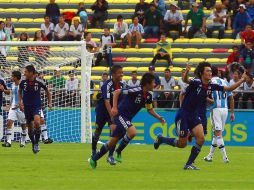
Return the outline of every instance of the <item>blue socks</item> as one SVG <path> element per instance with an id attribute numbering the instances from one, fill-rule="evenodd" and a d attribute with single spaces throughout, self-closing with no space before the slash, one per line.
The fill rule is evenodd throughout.
<path id="1" fill-rule="evenodd" d="M 34 128 L 28 130 L 28 135 L 33 145 L 35 144 L 34 132 Z"/>
<path id="2" fill-rule="evenodd" d="M 100 133 L 97 133 L 95 132 L 92 137 L 92 151 L 95 152 L 96 152 L 97 146 L 98 140 L 99 142 Z"/>
<path id="3" fill-rule="evenodd" d="M 122 140 L 117 149 L 116 150 L 117 153 L 121 153 L 124 148 L 128 145 L 131 139 L 129 138 L 127 134 L 126 133 Z"/>
<path id="4" fill-rule="evenodd" d="M 35 128 L 34 131 L 34 143 L 37 144 L 38 144 L 40 139 L 41 133 L 41 129 L 39 128 Z"/>
<path id="5" fill-rule="evenodd" d="M 98 152 L 94 155 L 92 156 L 92 160 L 97 161 L 98 160 L 104 155 L 108 152 L 108 145 L 106 142 L 101 148 L 99 152 Z"/>
<path id="6" fill-rule="evenodd" d="M 192 147 L 191 152 L 191 153 L 187 162 L 186 165 L 191 165 L 195 160 L 199 154 L 201 150 L 201 147 L 203 147 L 197 144 L 196 144 Z"/>
<path id="7" fill-rule="evenodd" d="M 109 151 L 109 153 L 108 157 L 113 157 L 113 156 L 116 146 L 112 147 Z"/>
<path id="8" fill-rule="evenodd" d="M 162 143 L 170 145 L 174 147 L 176 146 L 177 140 L 174 138 L 169 138 L 161 136 L 160 138 L 159 136 L 159 139 L 161 142 Z"/>

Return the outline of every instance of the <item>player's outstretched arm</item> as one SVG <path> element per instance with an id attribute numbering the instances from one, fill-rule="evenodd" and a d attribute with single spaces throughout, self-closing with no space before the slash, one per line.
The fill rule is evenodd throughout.
<path id="1" fill-rule="evenodd" d="M 153 117 L 157 119 L 164 125 L 166 123 L 165 119 L 161 116 L 157 114 L 153 108 L 149 109 L 148 108 L 148 113 L 153 116 Z"/>
<path id="2" fill-rule="evenodd" d="M 48 108 L 51 109 L 52 107 L 52 97 L 50 92 L 47 88 L 46 93 L 48 101 Z"/>
<path id="3" fill-rule="evenodd" d="M 230 112 L 231 112 L 230 116 L 230 120 L 232 123 L 235 119 L 234 112 L 234 100 L 233 95 L 229 97 L 230 107 Z"/>
<path id="4" fill-rule="evenodd" d="M 191 71 L 191 67 L 188 63 L 186 66 L 186 68 L 183 78 L 183 82 L 187 83 L 188 84 L 189 84 L 189 80 L 188 76 L 190 69 Z"/>
<path id="5" fill-rule="evenodd" d="M 113 116 L 116 116 L 118 113 L 118 101 L 119 97 L 122 92 L 122 91 L 123 90 L 119 89 L 115 91 L 113 97 L 113 106 L 111 111 Z"/>
<path id="6" fill-rule="evenodd" d="M 238 81 L 232 85 L 230 86 L 224 86 L 224 91 L 233 91 L 234 90 L 242 84 L 245 80 L 247 76 L 246 73 L 244 73 L 239 81 Z"/>

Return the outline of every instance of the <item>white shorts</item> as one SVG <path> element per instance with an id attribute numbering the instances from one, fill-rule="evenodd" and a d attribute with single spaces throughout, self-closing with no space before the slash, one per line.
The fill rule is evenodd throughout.
<path id="1" fill-rule="evenodd" d="M 26 121 L 24 113 L 21 111 L 19 110 L 21 109 L 16 109 L 14 110 L 10 109 L 8 115 L 8 120 L 17 121 L 21 124 L 26 124 Z"/>
<path id="2" fill-rule="evenodd" d="M 224 129 L 226 122 L 228 114 L 228 109 L 226 108 L 216 108 L 212 110 L 211 113 L 212 130 L 215 131 L 224 131 Z"/>
<path id="3" fill-rule="evenodd" d="M 41 113 L 40 117 L 43 118 L 44 118 L 43 110 L 41 109 L 40 113 Z"/>

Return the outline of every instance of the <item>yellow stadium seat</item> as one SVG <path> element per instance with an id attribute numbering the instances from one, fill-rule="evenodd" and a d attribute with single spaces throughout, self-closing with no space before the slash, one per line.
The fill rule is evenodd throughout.
<path id="1" fill-rule="evenodd" d="M 234 43 L 234 39 L 221 39 L 220 38 L 219 43 Z"/>
<path id="2" fill-rule="evenodd" d="M 86 32 L 97 33 L 102 33 L 103 31 L 103 29 L 94 28 L 90 28 L 89 30 L 88 28 Z"/>
<path id="3" fill-rule="evenodd" d="M 232 53 L 234 51 L 232 49 L 228 49 L 228 53 Z"/>
<path id="4" fill-rule="evenodd" d="M 24 3 L 26 1 L 24 0 L 12 0 L 12 3 Z"/>
<path id="5" fill-rule="evenodd" d="M 47 0 L 40 0 L 40 3 L 43 4 L 48 4 L 49 1 Z"/>
<path id="6" fill-rule="evenodd" d="M 166 68 L 167 67 L 155 67 L 155 71 L 158 72 L 164 72 Z"/>
<path id="7" fill-rule="evenodd" d="M 69 78 L 69 77 L 70 76 L 66 75 L 62 77 L 66 80 L 70 79 Z"/>
<path id="8" fill-rule="evenodd" d="M 57 0 L 56 2 L 59 4 L 68 4 L 69 2 L 69 0 Z"/>
<path id="9" fill-rule="evenodd" d="M 92 67 L 92 71 L 107 71 L 110 69 L 108 67 L 100 66 L 95 66 L 97 67 Z"/>
<path id="10" fill-rule="evenodd" d="M 49 75 L 45 75 L 43 78 L 46 80 L 50 80 L 53 76 Z"/>
<path id="11" fill-rule="evenodd" d="M 168 38 L 166 41 L 170 43 L 173 43 L 173 39 L 172 38 Z"/>
<path id="12" fill-rule="evenodd" d="M 32 22 L 37 23 L 44 23 L 44 19 L 42 18 L 37 18 L 32 20 L 34 21 Z"/>
<path id="13" fill-rule="evenodd" d="M 199 48 L 197 52 L 200 53 L 210 53 L 214 50 L 211 48 L 201 48 L 200 50 Z"/>
<path id="14" fill-rule="evenodd" d="M 101 80 L 101 76 L 96 76 L 92 75 L 91 78 L 91 80 L 97 81 L 95 80 Z"/>
<path id="15" fill-rule="evenodd" d="M 29 62 L 31 62 L 35 61 L 35 58 L 33 57 L 29 57 Z"/>
<path id="16" fill-rule="evenodd" d="M 20 17 L 19 22 L 25 23 L 29 23 L 33 22 L 33 19 L 31 18 L 21 18 Z"/>
<path id="17" fill-rule="evenodd" d="M 232 30 L 225 30 L 225 34 L 232 34 Z"/>
<path id="18" fill-rule="evenodd" d="M 172 71 L 170 72 L 182 72 L 182 69 L 184 68 L 178 67 L 173 67 L 169 69 Z"/>
<path id="19" fill-rule="evenodd" d="M 66 47 L 65 46 L 64 51 L 71 52 L 77 51 L 77 47 Z"/>
<path id="20" fill-rule="evenodd" d="M 125 0 L 113 0 L 112 3 L 115 4 L 126 4 L 128 2 Z"/>
<path id="21" fill-rule="evenodd" d="M 174 57 L 173 62 L 178 63 L 183 63 L 181 62 L 187 63 L 188 61 L 188 59 L 186 58 L 175 58 Z"/>
<path id="22" fill-rule="evenodd" d="M 78 61 L 78 58 L 76 57 L 67 57 L 66 56 L 65 61 L 70 62 Z"/>
<path id="23" fill-rule="evenodd" d="M 218 43 L 219 41 L 219 39 L 213 38 L 206 38 L 208 39 L 204 39 L 204 43 Z"/>
<path id="24" fill-rule="evenodd" d="M 21 8 L 19 12 L 22 13 L 33 13 L 34 11 L 34 9 L 28 8 L 22 8 L 22 10 Z"/>
<path id="25" fill-rule="evenodd" d="M 77 10 L 78 9 L 61 9 L 61 12 L 75 12 L 76 14 Z"/>
<path id="26" fill-rule="evenodd" d="M 5 8 L 5 13 L 17 13 L 21 10 L 20 9 L 14 8 L 7 8 L 6 10 Z"/>
<path id="27" fill-rule="evenodd" d="M 40 28 L 29 28 L 25 31 L 28 32 L 29 32 L 33 33 L 40 30 Z"/>
<path id="28" fill-rule="evenodd" d="M 148 67 L 138 67 L 137 70 L 137 72 L 148 72 Z"/>
<path id="29" fill-rule="evenodd" d="M 182 12 L 181 10 L 182 14 L 186 14 L 191 10 L 182 10 Z"/>
<path id="30" fill-rule="evenodd" d="M 12 22 L 18 22 L 18 19 L 16 18 L 11 18 Z"/>
<path id="31" fill-rule="evenodd" d="M 174 89 L 175 90 L 180 90 L 179 86 L 175 86 Z M 176 80 L 176 79 L 175 78 L 175 80 Z"/>
<path id="32" fill-rule="evenodd" d="M 141 58 L 141 62 L 145 62 L 150 63 L 151 62 L 153 58 L 151 57 L 147 58 Z"/>
<path id="33" fill-rule="evenodd" d="M 188 61 L 191 63 L 199 63 L 205 61 L 205 59 L 203 58 L 192 58 Z"/>
<path id="34" fill-rule="evenodd" d="M 127 81 L 131 80 L 131 76 L 123 76 L 123 80 Z"/>
<path id="35" fill-rule="evenodd" d="M 137 69 L 137 67 L 123 67 L 123 71 L 126 72 L 130 72 L 138 70 Z"/>
<path id="36" fill-rule="evenodd" d="M 136 50 L 138 51 L 136 52 L 143 53 L 152 53 L 154 49 L 152 48 L 141 48 Z"/>
<path id="37" fill-rule="evenodd" d="M 40 3 L 42 1 L 40 0 L 25 0 L 25 3 L 31 4 Z M 45 8 L 44 11 L 45 13 Z"/>
<path id="38" fill-rule="evenodd" d="M 109 19 L 104 22 L 108 23 L 113 23 L 117 22 L 117 19 Z"/>
<path id="39" fill-rule="evenodd" d="M 174 43 L 189 43 L 189 39 L 187 38 L 179 38 L 175 40 Z"/>
<path id="40" fill-rule="evenodd" d="M 134 48 L 125 48 L 127 49 L 123 49 L 123 52 L 129 53 L 132 52 L 138 52 L 138 49 Z"/>
<path id="41" fill-rule="evenodd" d="M 203 43 L 204 41 L 204 39 L 200 38 L 192 38 L 194 39 L 190 39 L 189 42 L 190 43 Z"/>
<path id="42" fill-rule="evenodd" d="M 18 47 L 16 46 L 12 46 L 11 48 L 10 46 L 10 51 L 17 52 L 18 51 Z"/>
<path id="43" fill-rule="evenodd" d="M 234 43 L 239 44 L 241 43 L 241 39 L 236 39 L 235 38 Z"/>
<path id="44" fill-rule="evenodd" d="M 122 9 L 122 12 L 127 13 L 134 13 L 135 10 L 133 9 Z"/>
<path id="45" fill-rule="evenodd" d="M 84 1 L 79 0 L 70 0 L 69 3 L 73 4 L 77 4 Z"/>
<path id="46" fill-rule="evenodd" d="M 6 60 L 9 61 L 17 61 L 17 57 L 6 57 Z"/>
<path id="47" fill-rule="evenodd" d="M 183 52 L 183 48 L 173 48 L 171 49 L 172 53 L 179 53 Z"/>
<path id="48" fill-rule="evenodd" d="M 203 10 L 205 14 L 210 14 L 211 12 L 211 10 Z"/>
<path id="49" fill-rule="evenodd" d="M 6 9 L 0 8 L 0 12 L 2 12 L 2 13 L 6 11 L 4 10 Z M 0 20 L 1 20 L 1 19 L 0 18 Z"/>
<path id="50" fill-rule="evenodd" d="M 185 50 L 184 48 L 182 52 L 185 53 L 197 53 L 198 49 L 196 48 L 185 48 Z"/>
<path id="51" fill-rule="evenodd" d="M 127 57 L 127 62 L 141 62 L 141 58 L 137 57 L 129 57 L 128 59 Z"/>
<path id="52" fill-rule="evenodd" d="M 213 63 L 217 63 L 221 62 L 221 59 L 219 58 L 209 58 L 205 60 L 208 62 Z"/>
<path id="53" fill-rule="evenodd" d="M 112 52 L 124 52 L 124 49 L 122 48 L 114 48 L 113 47 Z"/>
<path id="54" fill-rule="evenodd" d="M 16 38 L 13 38 L 12 42 L 13 41 L 18 41 L 20 39 Z M 15 29 L 15 31 L 16 31 L 16 30 Z"/>
<path id="55" fill-rule="evenodd" d="M 100 86 L 99 85 L 94 85 L 94 89 L 100 90 L 99 89 Z"/>
<path id="56" fill-rule="evenodd" d="M 123 9 L 109 9 L 108 12 L 111 13 L 119 13 L 123 12 Z"/>
<path id="57" fill-rule="evenodd" d="M 124 20 L 127 24 L 131 24 L 132 23 L 132 19 L 126 19 Z"/>
<path id="58" fill-rule="evenodd" d="M 98 38 L 92 38 L 92 41 L 96 42 L 100 42 L 100 39 Z"/>
<path id="59" fill-rule="evenodd" d="M 81 75 L 76 75 L 76 78 L 79 80 L 81 80 L 82 76 L 81 78 Z"/>
<path id="60" fill-rule="evenodd" d="M 226 63 L 227 62 L 227 58 L 223 58 L 219 61 L 222 63 Z"/>
<path id="61" fill-rule="evenodd" d="M 77 67 L 76 69 L 77 71 L 81 71 L 81 67 Z"/>
<path id="62" fill-rule="evenodd" d="M 15 32 L 17 33 L 26 32 L 26 28 L 15 28 Z"/>
<path id="63" fill-rule="evenodd" d="M 50 57 L 46 59 L 49 61 L 54 62 L 59 62 L 64 61 L 64 57 Z"/>
<path id="64" fill-rule="evenodd" d="M 0 3 L 9 3 L 11 1 L 9 0 L 0 0 Z"/>
<path id="65" fill-rule="evenodd" d="M 59 68 L 61 69 L 59 70 L 63 71 L 67 71 L 74 70 L 74 67 L 72 66 L 64 66 Z"/>

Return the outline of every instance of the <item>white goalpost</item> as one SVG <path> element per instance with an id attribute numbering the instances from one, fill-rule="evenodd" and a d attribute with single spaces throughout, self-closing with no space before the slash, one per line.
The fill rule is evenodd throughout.
<path id="1" fill-rule="evenodd" d="M 25 66 L 31 64 L 37 69 L 37 78 L 44 81 L 47 85 L 52 95 L 53 107 L 51 111 L 47 107 L 47 100 L 44 93 L 42 93 L 42 108 L 49 135 L 56 142 L 75 142 L 90 143 L 92 135 L 91 120 L 90 95 L 91 67 L 93 58 L 93 54 L 88 52 L 84 41 L 76 42 L 67 42 L 23 41 L 13 42 L 10 41 L 6 42 L 0 42 L 0 53 L 2 47 L 6 51 L 6 55 L 0 54 L 0 76 L 5 82 L 8 88 L 11 89 L 12 82 L 11 79 L 11 72 L 17 70 L 23 74 Z M 3 98 L 3 103 L 0 114 L 0 138 L 4 138 L 8 113 L 11 103 L 11 97 L 5 94 Z M 18 140 L 20 136 L 19 131 L 22 131 L 19 127 L 19 123 L 15 121 L 14 128 L 14 132 L 13 140 Z"/>

